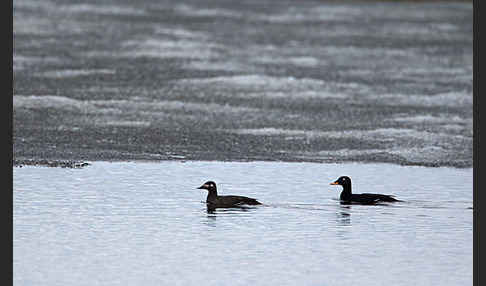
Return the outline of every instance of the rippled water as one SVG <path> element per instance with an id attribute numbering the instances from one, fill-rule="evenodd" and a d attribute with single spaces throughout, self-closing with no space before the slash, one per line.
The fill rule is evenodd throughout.
<path id="1" fill-rule="evenodd" d="M 14 285 L 471 285 L 473 273 L 472 169 L 411 167 L 383 164 L 335 164 L 260 162 L 244 163 L 222 162 L 159 162 L 155 163 L 133 162 L 94 162 L 91 166 L 81 169 L 30 167 L 14 168 L 14 202 L 13 206 L 14 238 Z M 370 192 L 393 194 L 406 202 L 391 205 L 369 206 L 340 206 L 338 199 L 340 187 L 328 185 L 340 175 L 351 175 L 355 193 Z M 208 179 L 217 181 L 220 194 L 236 194 L 258 198 L 266 205 L 243 210 L 230 209 L 207 213 L 204 203 L 206 192 L 195 189 Z"/>
<path id="2" fill-rule="evenodd" d="M 324 162 L 329 163 L 356 161 L 432 166 L 472 167 L 473 159 L 473 10 L 472 1 L 406 1 L 244 0 L 238 1 L 216 0 L 106 0 L 102 1 L 13 0 L 13 20 L 14 48 L 13 59 L 14 157 L 24 159 L 133 160 L 171 159 L 174 154 L 190 160 L 268 160 Z"/>

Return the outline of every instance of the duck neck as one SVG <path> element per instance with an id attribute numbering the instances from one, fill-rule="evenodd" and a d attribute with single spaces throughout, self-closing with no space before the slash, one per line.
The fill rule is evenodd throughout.
<path id="1" fill-rule="evenodd" d="M 214 201 L 217 197 L 217 190 L 215 189 L 210 189 L 212 190 L 208 190 L 208 193 L 206 202 Z"/>
<path id="2" fill-rule="evenodd" d="M 349 200 L 351 197 L 352 192 L 351 191 L 351 185 L 343 185 L 343 189 L 340 195 L 340 199 L 343 200 Z"/>

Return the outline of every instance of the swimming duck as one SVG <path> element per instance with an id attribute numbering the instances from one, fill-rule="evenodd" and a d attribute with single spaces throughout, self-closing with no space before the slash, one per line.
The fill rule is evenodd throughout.
<path id="1" fill-rule="evenodd" d="M 228 195 L 222 196 L 218 196 L 217 191 L 216 183 L 212 181 L 208 181 L 197 189 L 205 189 L 209 192 L 206 201 L 207 206 L 212 209 L 217 208 L 224 208 L 241 207 L 244 205 L 262 205 L 256 199 L 243 196 Z"/>
<path id="2" fill-rule="evenodd" d="M 382 202 L 396 202 L 401 201 L 394 198 L 394 196 L 388 195 L 367 193 L 357 194 L 352 194 L 351 187 L 351 179 L 346 176 L 341 176 L 334 182 L 330 183 L 330 185 L 340 185 L 344 188 L 340 195 L 340 199 L 342 203 L 349 204 L 374 204 Z"/>

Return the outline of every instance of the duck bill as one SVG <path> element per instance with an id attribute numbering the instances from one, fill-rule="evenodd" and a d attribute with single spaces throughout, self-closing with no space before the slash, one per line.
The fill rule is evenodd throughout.
<path id="1" fill-rule="evenodd" d="M 206 189 L 209 187 L 205 184 L 201 186 L 196 189 Z"/>
<path id="2" fill-rule="evenodd" d="M 330 183 L 330 185 L 339 185 L 339 183 L 337 182 L 334 182 Z"/>

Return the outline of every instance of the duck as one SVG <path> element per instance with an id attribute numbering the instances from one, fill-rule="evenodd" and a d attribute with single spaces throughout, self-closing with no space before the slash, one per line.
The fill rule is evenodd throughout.
<path id="1" fill-rule="evenodd" d="M 208 194 L 206 200 L 207 207 L 211 209 L 220 208 L 227 208 L 244 207 L 244 205 L 263 205 L 259 201 L 254 198 L 246 197 L 245 196 L 227 195 L 222 196 L 217 194 L 217 187 L 215 181 L 208 181 L 196 189 L 204 189 L 208 191 Z"/>
<path id="2" fill-rule="evenodd" d="M 329 184 L 332 185 L 342 185 L 343 189 L 340 196 L 341 203 L 348 204 L 364 204 L 368 205 L 371 204 L 375 204 L 385 202 L 401 202 L 392 195 L 376 194 L 371 193 L 353 194 L 352 189 L 351 178 L 347 176 L 341 176 L 335 181 Z"/>

